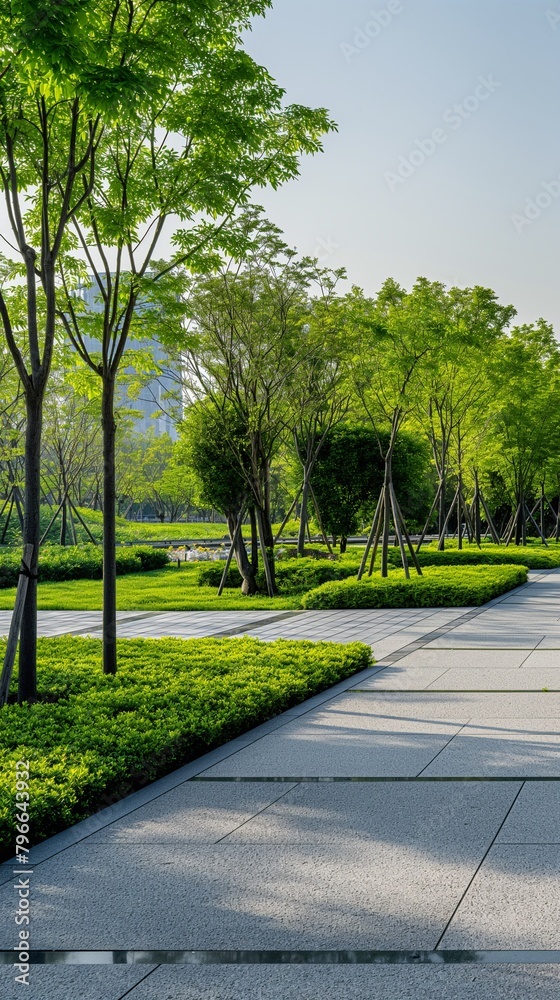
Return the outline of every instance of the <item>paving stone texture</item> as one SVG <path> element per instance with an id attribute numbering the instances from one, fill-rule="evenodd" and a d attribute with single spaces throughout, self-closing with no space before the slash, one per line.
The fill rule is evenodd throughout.
<path id="1" fill-rule="evenodd" d="M 483 608 L 337 612 L 121 613 L 120 635 L 241 635 L 369 642 L 378 661 L 375 667 L 298 707 L 37 848 L 33 874 L 32 947 L 74 952 L 66 964 L 31 966 L 30 1000 L 122 1000 L 326 1000 L 333 998 L 404 1000 L 551 1000 L 560 994 L 560 643 L 560 570 L 532 574 L 529 584 Z M 100 614 L 42 612 L 41 634 L 100 634 Z M 0 950 L 14 948 L 14 893 L 9 864 L 0 869 Z M 432 964 L 347 964 L 354 951 L 434 952 Z M 148 952 L 141 964 L 75 964 L 79 952 L 98 951 L 111 963 L 115 949 Z M 271 964 L 269 951 L 331 953 L 329 964 Z M 8 1000 L 22 995 L 9 965 L 0 966 L 0 992 Z M 197 964 L 169 964 L 153 951 L 198 952 Z M 216 962 L 216 950 L 245 952 L 227 965 Z M 483 953 L 504 951 L 506 960 L 482 964 Z M 530 952 L 550 951 L 539 964 L 528 964 Z M 0 632 L 7 630 L 9 615 L 0 613 Z"/>

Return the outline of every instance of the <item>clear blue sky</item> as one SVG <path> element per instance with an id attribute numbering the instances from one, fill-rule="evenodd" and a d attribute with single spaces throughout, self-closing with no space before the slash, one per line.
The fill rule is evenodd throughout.
<path id="1" fill-rule="evenodd" d="M 288 241 L 303 253 L 320 254 L 328 267 L 346 266 L 350 280 L 372 294 L 389 275 L 408 287 L 418 275 L 458 285 L 484 284 L 518 308 L 518 321 L 528 322 L 542 315 L 560 329 L 560 0 L 318 0 L 276 0 L 274 9 L 257 23 L 245 42 L 248 50 L 286 88 L 288 101 L 328 107 L 340 130 L 326 140 L 324 153 L 303 162 L 300 179 L 275 192 L 258 193 L 271 219 L 283 228 Z M 437 141 L 425 144 L 435 131 Z"/>

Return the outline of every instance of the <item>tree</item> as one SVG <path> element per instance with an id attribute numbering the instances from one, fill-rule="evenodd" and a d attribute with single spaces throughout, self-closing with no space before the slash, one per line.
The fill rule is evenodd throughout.
<path id="1" fill-rule="evenodd" d="M 326 530 L 340 538 L 341 553 L 346 550 L 347 537 L 357 532 L 364 520 L 371 517 L 384 480 L 384 463 L 375 431 L 369 426 L 343 425 L 329 431 L 313 472 L 313 486 Z M 405 517 L 418 520 L 425 514 L 432 486 L 427 445 L 417 436 L 401 431 L 394 448 L 392 466 L 395 490 L 399 497 Z M 388 432 L 380 432 L 383 448 L 388 446 Z"/>
<path id="2" fill-rule="evenodd" d="M 410 419 L 416 405 L 422 376 L 445 336 L 444 290 L 442 284 L 419 278 L 409 294 L 391 279 L 387 280 L 374 301 L 366 299 L 359 289 L 354 289 L 348 299 L 348 320 L 355 339 L 354 380 L 357 396 L 377 436 L 379 450 L 384 462 L 384 481 L 359 573 L 359 579 L 365 568 L 370 547 L 374 546 L 374 554 L 381 537 L 381 576 L 388 576 L 388 552 L 391 520 L 398 538 L 404 571 L 409 576 L 405 539 L 417 571 L 421 575 L 420 566 L 411 544 L 394 487 L 392 464 L 396 442 L 406 420 Z M 383 443 L 380 431 L 388 431 L 387 444 Z"/>
<path id="3" fill-rule="evenodd" d="M 549 460 L 556 456 L 560 434 L 560 351 L 551 326 L 542 319 L 533 324 L 516 327 L 500 344 L 491 362 L 491 375 L 494 387 L 493 416 L 486 443 L 485 466 L 500 475 L 506 487 L 512 507 L 512 514 L 506 533 L 506 542 L 515 537 L 516 544 L 526 544 L 528 523 L 531 519 L 528 501 Z M 531 526 L 539 530 L 534 519 Z"/>
<path id="4" fill-rule="evenodd" d="M 299 555 L 303 556 L 310 498 L 314 499 L 312 481 L 313 471 L 327 436 L 344 417 L 348 410 L 351 396 L 351 385 L 348 371 L 350 356 L 341 321 L 341 311 L 334 295 L 336 281 L 345 275 L 343 271 L 332 273 L 321 269 L 316 276 L 322 294 L 312 301 L 307 323 L 303 326 L 304 344 L 291 397 L 294 411 L 293 434 L 296 454 L 301 465 L 303 476 L 301 487 L 301 510 L 297 549 Z M 315 514 L 320 517 L 318 507 Z"/>
<path id="5" fill-rule="evenodd" d="M 59 264 L 63 294 L 59 296 L 59 317 L 80 357 L 102 380 L 104 560 L 103 579 L 103 671 L 116 672 L 115 467 L 115 386 L 129 337 L 142 340 L 157 329 L 160 336 L 179 343 L 184 333 L 180 308 L 180 269 L 186 265 L 199 271 L 217 264 L 224 247 L 242 257 L 246 232 L 231 222 L 240 205 L 245 204 L 252 189 L 270 184 L 275 187 L 297 175 L 300 155 L 320 151 L 322 135 L 332 127 L 325 110 L 283 105 L 283 93 L 264 68 L 257 65 L 240 47 L 240 33 L 250 27 L 251 18 L 266 11 L 270 0 L 233 0 L 222 6 L 206 0 L 185 4 L 156 0 L 149 4 L 133 0 L 107 8 L 103 29 L 110 38 L 115 24 L 128 43 L 123 61 L 141 67 L 146 82 L 131 114 L 106 122 L 95 149 L 95 171 L 73 216 L 77 241 L 88 265 L 81 278 L 92 286 L 98 301 L 92 308 L 78 292 L 79 267 L 75 262 Z M 156 257 L 167 224 L 172 226 L 173 258 L 164 263 Z"/>
<path id="6" fill-rule="evenodd" d="M 439 548 L 443 550 L 445 543 L 445 530 L 449 517 L 446 505 L 449 478 L 452 472 L 456 473 L 458 481 L 455 497 L 459 524 L 467 513 L 463 492 L 464 462 L 480 431 L 482 416 L 494 390 L 488 375 L 488 363 L 496 344 L 503 336 L 515 313 L 513 306 L 500 306 L 492 290 L 477 286 L 471 289 L 451 288 L 443 297 L 441 305 L 445 326 L 445 335 L 441 347 L 432 357 L 431 364 L 422 370 L 422 385 L 417 396 L 419 424 L 428 434 L 439 481 L 434 507 L 438 506 Z M 473 473 L 478 481 L 476 468 Z"/>
<path id="7" fill-rule="evenodd" d="M 192 342 L 184 353 L 188 390 L 193 397 L 210 399 L 219 418 L 220 431 L 246 484 L 246 492 L 255 511 L 259 539 L 269 595 L 274 594 L 274 537 L 272 529 L 270 495 L 270 466 L 293 417 L 292 398 L 307 351 L 304 330 L 308 314 L 309 288 L 316 272 L 314 262 L 306 259 L 299 261 L 283 241 L 279 230 L 254 213 L 245 216 L 245 226 L 254 239 L 254 249 L 241 265 L 231 258 L 212 276 L 194 277 L 190 284 L 187 305 Z"/>
<path id="8" fill-rule="evenodd" d="M 142 473 L 141 500 L 150 503 L 162 523 L 166 518 L 171 522 L 178 520 L 186 509 L 187 513 L 197 500 L 198 490 L 196 479 L 190 467 L 182 462 L 183 451 L 178 442 L 173 442 L 168 435 L 155 436 L 151 434 L 146 443 L 142 464 Z"/>
<path id="9" fill-rule="evenodd" d="M 213 400 L 209 398 L 190 406 L 182 425 L 178 453 L 185 468 L 192 471 L 198 481 L 201 501 L 218 510 L 226 517 L 231 541 L 234 548 L 238 568 L 242 578 L 242 593 L 249 596 L 256 592 L 257 548 L 254 543 L 250 561 L 239 524 L 249 505 L 247 478 L 238 465 L 244 449 L 244 428 L 239 428 L 235 434 L 235 415 L 230 413 L 227 419 L 229 430 L 227 439 L 222 433 L 224 412 L 223 406 L 216 406 Z M 233 449 L 230 443 L 236 436 L 238 441 Z M 250 456 L 246 454 L 245 459 L 248 467 Z"/>

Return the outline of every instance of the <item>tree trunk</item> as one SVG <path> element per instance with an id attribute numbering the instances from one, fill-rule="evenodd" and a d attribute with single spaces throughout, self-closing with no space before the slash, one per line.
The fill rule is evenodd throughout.
<path id="1" fill-rule="evenodd" d="M 248 555 L 244 540 L 242 536 L 242 529 L 238 533 L 234 551 L 238 569 L 243 581 L 241 589 L 242 593 L 247 596 L 251 596 L 255 594 L 257 589 L 256 584 L 255 572 Z M 238 515 L 230 512 L 227 516 L 227 521 L 230 538 L 233 541 L 236 529 Z"/>
<path id="2" fill-rule="evenodd" d="M 298 556 L 303 556 L 305 549 L 305 536 L 308 520 L 309 485 L 308 475 L 304 472 L 304 478 L 302 495 L 300 519 L 297 546 L 297 550 Z"/>
<path id="3" fill-rule="evenodd" d="M 382 539 L 381 566 L 381 577 L 388 577 L 388 558 L 391 506 L 392 465 L 392 450 L 390 449 L 387 454 L 385 461 L 385 467 L 383 491 L 384 501 L 384 517 Z"/>
<path id="4" fill-rule="evenodd" d="M 105 375 L 103 381 L 102 408 L 103 456 L 103 673 L 108 674 L 115 674 L 117 670 L 116 627 L 116 483 L 115 450 L 116 426 L 114 411 L 114 400 L 115 382 L 112 375 Z"/>
<path id="5" fill-rule="evenodd" d="M 347 548 L 347 537 L 345 536 L 341 536 L 340 543 L 340 553 L 343 554 L 346 552 Z"/>
<path id="6" fill-rule="evenodd" d="M 259 560 L 258 558 L 259 554 L 258 549 L 258 534 L 255 509 L 253 505 L 249 511 L 251 531 L 251 563 L 252 571 L 255 576 L 258 571 Z"/>
<path id="7" fill-rule="evenodd" d="M 40 508 L 41 486 L 40 482 L 43 396 L 35 391 L 26 391 L 26 409 L 27 419 L 25 445 L 25 484 L 23 545 L 33 545 L 29 580 L 22 620 L 19 656 L 18 702 L 33 701 L 37 695 L 36 675 L 37 671 L 37 573 L 40 537 Z"/>

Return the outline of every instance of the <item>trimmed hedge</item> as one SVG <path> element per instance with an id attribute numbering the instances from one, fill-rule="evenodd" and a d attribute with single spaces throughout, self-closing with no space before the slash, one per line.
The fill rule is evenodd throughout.
<path id="1" fill-rule="evenodd" d="M 0 854 L 4 859 L 14 852 L 15 763 L 21 759 L 30 761 L 30 828 L 34 844 L 175 768 L 372 664 L 371 648 L 363 644 L 279 640 L 267 643 L 250 637 L 223 639 L 136 639 L 119 641 L 119 672 L 114 676 L 103 675 L 101 667 L 101 641 L 76 637 L 39 639 L 39 683 L 50 699 L 28 706 L 11 703 L 0 710 Z"/>
<path id="2" fill-rule="evenodd" d="M 329 581 L 343 580 L 357 574 L 358 563 L 324 560 L 309 558 L 296 558 L 283 561 L 276 561 L 275 566 L 276 581 L 279 594 L 288 596 L 304 593 Z M 209 586 L 218 588 L 223 571 L 223 566 L 216 562 L 204 566 L 199 572 L 198 580 L 199 586 Z M 242 579 L 237 567 L 230 567 L 226 587 L 241 587 Z M 257 575 L 257 586 L 259 591 L 266 592 L 266 583 L 264 572 L 260 571 Z"/>
<path id="3" fill-rule="evenodd" d="M 441 551 L 429 548 L 423 548 L 418 555 L 420 566 L 505 565 L 513 564 L 526 566 L 532 569 L 552 569 L 560 566 L 560 548 L 548 549 L 543 547 L 536 550 L 530 547 L 500 546 L 484 547 L 480 549 L 474 548 L 462 549 L 452 548 Z M 399 551 L 392 548 L 389 551 L 389 559 L 392 565 L 401 566 Z"/>
<path id="4" fill-rule="evenodd" d="M 87 545 L 67 547 L 59 546 L 46 546 L 41 549 L 39 559 L 39 582 L 52 582 L 77 579 L 102 579 L 102 548 L 91 544 Z M 116 557 L 117 575 L 159 569 L 169 565 L 167 550 L 152 548 L 148 546 L 117 548 Z M 13 587 L 17 585 L 22 553 L 18 550 L 0 555 L 0 588 Z"/>
<path id="5" fill-rule="evenodd" d="M 314 609 L 395 608 L 477 606 L 527 581 L 528 569 L 523 566 L 505 566 L 501 565 L 458 568 L 428 567 L 421 578 L 413 573 L 408 581 L 401 570 L 393 570 L 385 580 L 378 575 L 363 581 L 345 581 L 328 583 L 304 595 L 302 599 L 302 608 Z"/>

